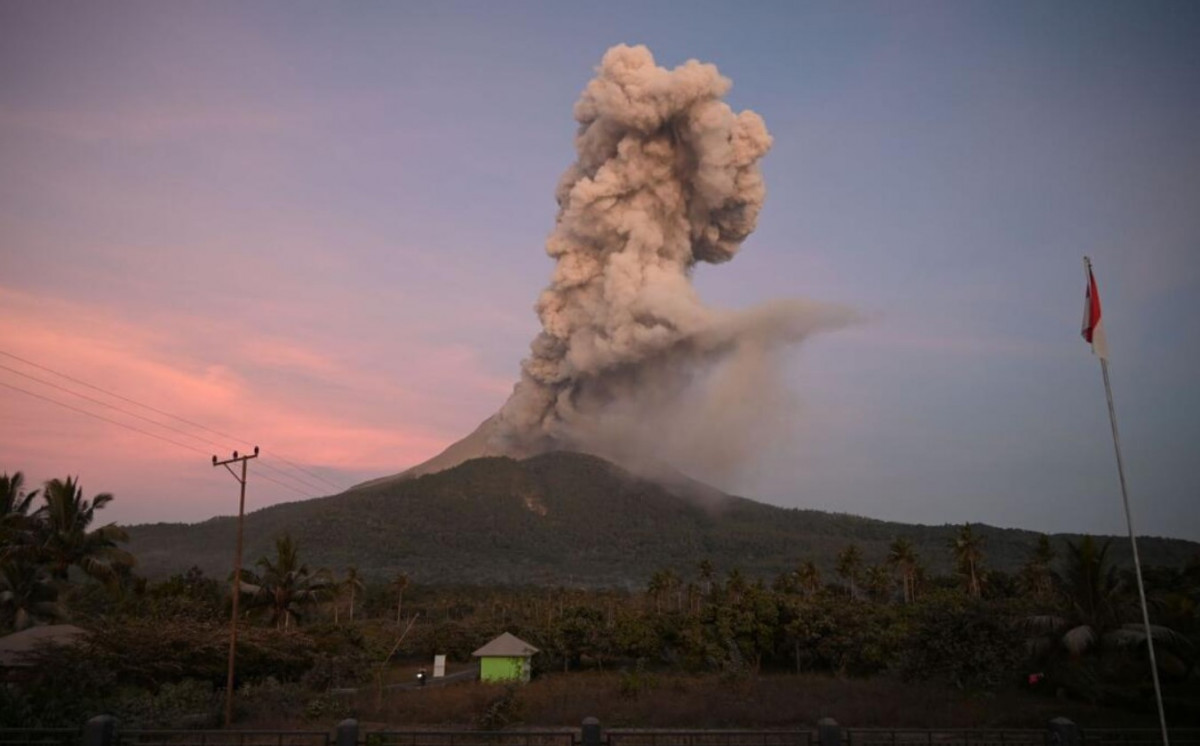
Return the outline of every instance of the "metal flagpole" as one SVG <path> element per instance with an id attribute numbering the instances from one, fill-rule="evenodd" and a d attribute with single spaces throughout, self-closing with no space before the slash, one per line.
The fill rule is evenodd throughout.
<path id="1" fill-rule="evenodd" d="M 1162 736 L 1163 746 L 1169 746 L 1169 739 L 1164 707 L 1155 654 L 1153 636 L 1149 618 L 1138 550 L 1132 520 L 1114 405 L 1106 355 L 1099 355 L 1109 414 L 1124 509 L 1131 546 L 1150 663 Z M 1092 267 L 1089 257 L 1083 257 L 1088 272 L 1089 294 L 1094 290 Z M 1092 324 L 1096 323 L 1098 319 L 1092 319 Z"/>

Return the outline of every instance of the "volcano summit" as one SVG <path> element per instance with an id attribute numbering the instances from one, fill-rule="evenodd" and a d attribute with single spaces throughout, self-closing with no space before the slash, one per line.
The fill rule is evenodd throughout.
<path id="1" fill-rule="evenodd" d="M 704 306 L 690 280 L 697 262 L 720 264 L 733 258 L 754 229 L 767 193 L 758 163 L 773 143 L 760 116 L 751 111 L 735 113 L 722 99 L 732 85 L 714 66 L 691 60 L 672 70 L 657 66 L 648 48 L 621 45 L 609 49 L 575 105 L 577 160 L 568 167 L 557 187 L 558 216 L 545 250 L 556 263 L 552 278 L 535 305 L 542 325 L 509 400 L 470 435 L 399 477 L 439 471 L 479 456 L 526 457 L 554 450 L 573 450 L 602 456 L 638 473 L 656 473 L 666 464 L 709 478 L 722 476 L 745 462 L 762 443 L 772 439 L 789 397 L 779 373 L 781 351 L 815 332 L 845 325 L 855 317 L 847 308 L 795 300 L 774 301 L 740 311 Z"/>

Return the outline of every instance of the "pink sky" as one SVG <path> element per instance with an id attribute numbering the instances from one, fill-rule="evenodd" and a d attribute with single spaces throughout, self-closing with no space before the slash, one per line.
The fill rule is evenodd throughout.
<path id="1" fill-rule="evenodd" d="M 0 3 L 0 353 L 0 454 L 0 471 L 23 471 L 31 483 L 78 474 L 87 493 L 113 492 L 107 518 L 123 522 L 199 520 L 236 510 L 236 483 L 209 457 L 259 444 L 265 455 L 247 493 L 251 508 L 336 490 L 272 457 L 279 453 L 339 487 L 406 469 L 469 432 L 505 401 L 538 323 L 532 308 L 553 267 L 541 247 L 555 220 L 554 186 L 574 155 L 572 105 L 608 46 L 642 42 L 668 67 L 698 57 L 732 78 L 731 106 L 760 113 L 776 142 L 762 163 L 769 196 L 757 229 L 731 263 L 697 271 L 696 289 L 709 304 L 736 309 L 793 296 L 852 305 L 868 322 L 812 341 L 789 359 L 786 376 L 801 407 L 794 434 L 720 487 L 776 504 L 927 523 L 974 521 L 1051 531 L 1124 532 L 1100 374 L 1079 335 L 1085 252 L 1096 261 L 1129 473 L 1143 532 L 1200 539 L 1193 471 L 1200 430 L 1200 211 L 1200 10 L 1184 4 L 1073 3 L 740 6 L 701 0 L 693 12 L 618 0 L 598 6 L 498 4 L 135 3 Z M 172 420 L 200 442 L 29 379 L 40 378 L 99 399 L 106 397 L 11 358 L 12 354 L 245 441 L 236 443 Z M 11 389 L 15 387 L 181 441 L 180 448 Z"/>
<path id="2" fill-rule="evenodd" d="M 403 382 L 337 360 L 365 355 L 352 341 L 338 349 L 306 347 L 306 340 L 281 338 L 257 331 L 253 325 L 183 313 L 155 314 L 153 318 L 125 319 L 102 305 L 45 299 L 0 287 L 0 339 L 4 339 L 3 383 L 75 407 L 71 410 L 7 387 L 0 394 L 6 423 L 0 443 L 7 464 L 18 464 L 34 484 L 50 477 L 80 474 L 87 492 L 116 491 L 115 485 L 143 482 L 156 485 L 156 490 L 121 495 L 107 516 L 200 520 L 220 511 L 231 492 L 226 473 L 209 467 L 207 458 L 260 444 L 264 449 L 264 476 L 292 487 L 256 480 L 250 493 L 256 506 L 333 492 L 330 483 L 347 488 L 355 481 L 399 470 L 434 453 L 459 434 L 458 426 L 471 412 L 453 411 L 473 397 L 502 401 L 510 385 L 481 373 L 467 348 L 421 349 L 420 363 L 408 366 Z M 215 431 L 245 438 L 236 442 L 49 373 L 45 367 Z M 191 348 L 225 344 L 237 367 L 216 363 L 190 352 Z M 172 443 L 79 413 L 78 408 L 156 435 Z M 321 481 L 285 463 L 294 461 L 329 481 Z M 428 423 L 447 422 L 442 432 Z M 169 493 L 187 491 L 186 501 Z"/>

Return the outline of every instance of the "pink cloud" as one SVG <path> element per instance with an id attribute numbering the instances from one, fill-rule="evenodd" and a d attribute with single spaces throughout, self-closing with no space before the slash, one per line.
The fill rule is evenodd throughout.
<path id="1" fill-rule="evenodd" d="M 463 394 L 500 400 L 510 385 L 480 373 L 472 351 L 462 346 L 412 348 L 414 363 L 402 379 L 348 362 L 363 353 L 353 347 L 325 351 L 303 340 L 257 333 L 250 327 L 181 314 L 131 320 L 102 307 L 31 295 L 0 287 L 0 350 L 221 432 L 249 439 L 238 443 L 66 380 L 8 356 L 0 356 L 0 381 L 31 393 L 0 387 L 0 407 L 8 424 L 0 433 L 1 470 L 24 470 L 33 480 L 73 473 L 88 475 L 85 489 L 129 494 L 120 513 L 124 520 L 208 517 L 217 507 L 182 491 L 180 485 L 197 479 L 215 500 L 227 491 L 224 483 L 209 476 L 208 455 L 258 445 L 264 449 L 264 463 L 292 472 L 276 454 L 321 472 L 343 487 L 366 477 L 394 472 L 429 457 L 465 431 L 487 412 L 464 413 L 458 422 L 443 428 L 430 427 L 435 409 Z M 293 491 L 267 483 L 258 494 L 270 502 L 302 497 Z M 158 436 L 153 438 L 29 395 L 39 395 Z M 220 363 L 204 352 L 213 338 L 235 340 Z M 326 494 L 335 490 L 299 473 L 306 495 Z M 37 378 L 117 406 L 112 410 L 32 379 Z M 262 474 L 292 483 L 269 469 Z M 163 423 L 164 427 L 134 417 L 130 413 Z"/>

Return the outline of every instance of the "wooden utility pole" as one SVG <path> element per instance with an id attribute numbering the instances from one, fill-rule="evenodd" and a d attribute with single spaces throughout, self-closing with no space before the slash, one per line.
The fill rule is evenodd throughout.
<path id="1" fill-rule="evenodd" d="M 224 466 L 240 484 L 239 508 L 237 521 L 236 544 L 232 583 L 232 605 L 225 708 L 224 721 L 226 727 L 231 726 L 234 685 L 235 661 L 241 580 L 240 576 L 242 564 L 243 540 L 243 523 L 248 460 L 255 458 L 259 455 L 259 448 L 255 445 L 253 454 L 240 456 L 234 451 L 231 458 L 219 461 L 216 455 L 212 456 L 212 466 Z M 241 476 L 229 465 L 235 462 L 241 462 Z"/>

